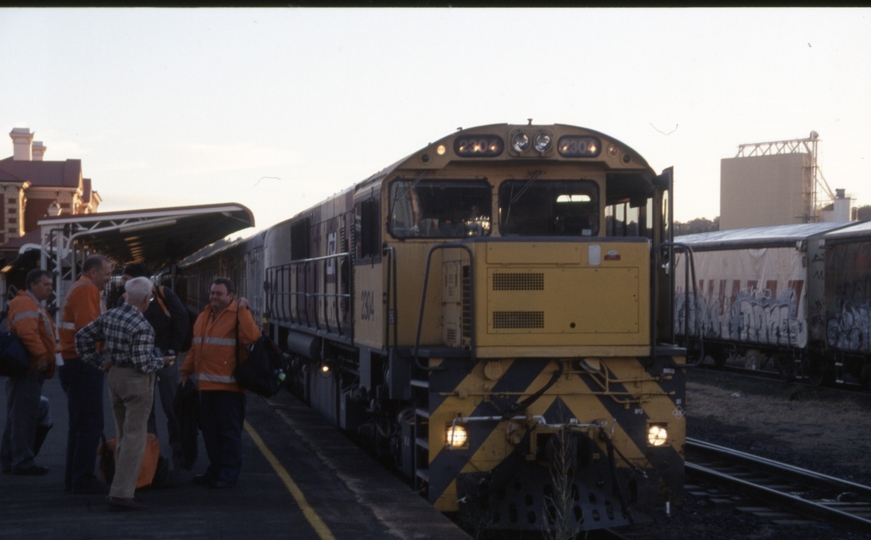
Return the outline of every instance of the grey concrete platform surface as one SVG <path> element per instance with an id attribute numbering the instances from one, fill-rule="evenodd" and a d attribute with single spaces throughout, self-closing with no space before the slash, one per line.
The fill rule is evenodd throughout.
<path id="1" fill-rule="evenodd" d="M 63 490 L 64 458 L 67 430 L 66 398 L 56 377 L 46 382 L 42 393 L 51 400 L 53 427 L 36 462 L 51 468 L 45 477 L 28 477 L 2 473 L 0 483 L 0 539 L 204 539 L 258 540 L 263 539 L 466 539 L 471 538 L 333 428 L 325 425 L 319 416 L 284 390 L 271 400 L 249 393 L 246 417 L 248 428 L 243 435 L 244 464 L 241 478 L 235 488 L 215 490 L 191 484 L 192 474 L 205 471 L 206 455 L 200 438 L 200 454 L 192 472 L 181 471 L 176 485 L 163 488 L 145 488 L 137 492 L 147 505 L 145 511 L 110 513 L 105 496 L 67 494 Z M 163 455 L 169 455 L 164 419 L 158 414 L 158 429 Z M 104 402 L 106 436 L 115 436 L 107 393 Z M 5 378 L 0 378 L 1 429 L 5 428 Z"/>

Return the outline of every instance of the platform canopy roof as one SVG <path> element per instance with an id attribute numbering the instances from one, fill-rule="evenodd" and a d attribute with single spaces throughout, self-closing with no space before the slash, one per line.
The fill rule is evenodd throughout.
<path id="1" fill-rule="evenodd" d="M 102 254 L 119 264 L 135 262 L 142 263 L 153 269 L 166 264 L 179 261 L 206 246 L 240 230 L 254 226 L 254 216 L 248 208 L 236 203 L 226 203 L 195 206 L 174 207 L 64 216 L 38 221 L 42 231 L 43 251 L 57 249 L 56 245 L 49 246 L 44 244 L 57 242 L 61 237 L 64 249 L 73 241 L 79 246 L 86 246 L 89 252 Z"/>

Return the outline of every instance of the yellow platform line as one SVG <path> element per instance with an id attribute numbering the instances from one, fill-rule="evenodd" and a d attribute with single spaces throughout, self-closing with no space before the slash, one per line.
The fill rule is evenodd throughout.
<path id="1" fill-rule="evenodd" d="M 251 437 L 261 452 L 281 479 L 290 493 L 291 493 L 306 518 L 322 540 L 336 540 L 327 526 L 321 519 L 315 511 L 307 502 L 303 493 L 281 463 L 269 449 L 261 438 L 249 423 L 245 420 L 244 425 L 245 430 Z"/>

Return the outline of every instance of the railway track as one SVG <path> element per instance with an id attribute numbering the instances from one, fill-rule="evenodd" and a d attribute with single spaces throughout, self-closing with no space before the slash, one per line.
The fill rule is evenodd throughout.
<path id="1" fill-rule="evenodd" d="M 762 501 L 763 506 L 744 506 L 739 508 L 779 522 L 794 524 L 811 517 L 821 520 L 850 525 L 866 531 L 871 531 L 871 487 L 836 478 L 691 438 L 687 438 L 687 453 L 693 456 L 693 460 L 685 463 L 688 478 L 728 485 L 731 491 L 738 491 L 749 500 Z M 789 510 L 791 516 L 773 508 Z"/>

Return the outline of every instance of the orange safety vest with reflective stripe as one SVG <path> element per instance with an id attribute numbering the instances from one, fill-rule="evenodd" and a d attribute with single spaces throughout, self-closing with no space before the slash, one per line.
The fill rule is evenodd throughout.
<path id="1" fill-rule="evenodd" d="M 61 310 L 61 315 L 58 329 L 59 341 L 59 351 L 63 359 L 77 358 L 79 355 L 75 348 L 75 335 L 77 331 L 97 318 L 105 309 L 105 304 L 102 299 L 101 291 L 94 282 L 86 276 L 82 276 L 67 292 L 64 298 Z"/>
<path id="2" fill-rule="evenodd" d="M 238 349 L 240 360 L 244 361 L 248 353 L 246 346 L 255 342 L 260 337 L 260 330 L 248 308 L 237 309 L 237 305 L 234 300 L 230 305 L 218 314 L 217 318 L 213 321 L 211 305 L 207 306 L 197 319 L 193 331 L 192 345 L 180 370 L 183 376 L 195 375 L 200 391 L 214 390 L 243 391 L 237 384 L 233 375 L 237 361 L 236 325 L 238 312 L 239 335 L 240 345 Z"/>
<path id="3" fill-rule="evenodd" d="M 51 378 L 55 370 L 55 355 L 56 341 L 54 324 L 41 303 L 28 291 L 19 291 L 16 297 L 10 302 L 8 316 L 9 330 L 19 337 L 26 350 L 32 370 L 40 362 L 44 361 L 48 364 L 45 373 L 45 378 Z"/>

